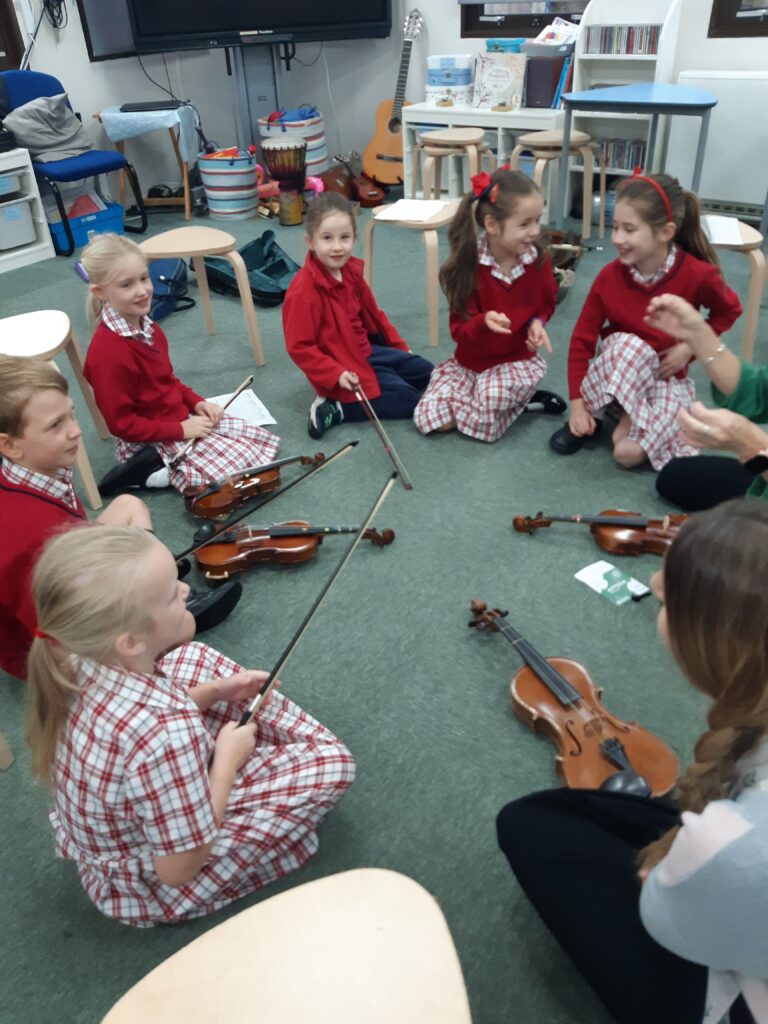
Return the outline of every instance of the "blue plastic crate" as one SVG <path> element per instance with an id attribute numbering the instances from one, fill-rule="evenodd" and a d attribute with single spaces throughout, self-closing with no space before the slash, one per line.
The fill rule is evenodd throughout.
<path id="1" fill-rule="evenodd" d="M 88 232 L 98 233 L 113 232 L 121 235 L 124 231 L 123 220 L 123 207 L 117 203 L 109 203 L 105 210 L 79 217 L 71 218 L 69 220 L 76 248 L 86 245 L 88 241 Z M 66 238 L 64 226 L 61 222 L 49 223 L 49 227 L 55 248 L 61 250 L 66 248 Z"/>

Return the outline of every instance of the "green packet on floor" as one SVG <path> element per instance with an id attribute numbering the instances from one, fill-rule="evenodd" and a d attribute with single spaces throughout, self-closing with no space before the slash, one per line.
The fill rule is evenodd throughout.
<path id="1" fill-rule="evenodd" d="M 632 600 L 637 601 L 649 594 L 650 590 L 645 584 L 630 576 L 606 561 L 598 561 L 587 566 L 576 573 L 575 577 L 615 605 L 622 605 Z"/>

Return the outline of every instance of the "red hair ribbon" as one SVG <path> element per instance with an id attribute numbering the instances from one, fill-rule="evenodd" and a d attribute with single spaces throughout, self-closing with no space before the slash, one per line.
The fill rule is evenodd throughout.
<path id="1" fill-rule="evenodd" d="M 667 216 L 669 222 L 675 223 L 675 219 L 673 213 L 670 201 L 665 191 L 661 185 L 651 177 L 646 176 L 641 173 L 642 169 L 637 165 L 632 172 L 632 179 L 643 181 L 651 185 L 657 192 L 661 198 L 664 205 Z"/>
<path id="2" fill-rule="evenodd" d="M 34 637 L 45 640 L 50 639 L 49 635 L 39 629 L 39 628 L 35 627 L 34 632 Z"/>
<path id="3" fill-rule="evenodd" d="M 498 191 L 498 184 L 492 184 L 490 176 L 486 171 L 472 176 L 471 183 L 474 202 L 488 198 L 491 203 L 495 203 Z"/>

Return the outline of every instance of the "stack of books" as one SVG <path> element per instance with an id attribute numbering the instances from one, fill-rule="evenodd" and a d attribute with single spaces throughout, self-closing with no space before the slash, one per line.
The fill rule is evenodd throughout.
<path id="1" fill-rule="evenodd" d="M 658 44 L 662 25 L 598 25 L 584 27 L 584 54 L 645 55 L 655 55 L 658 50 Z"/>

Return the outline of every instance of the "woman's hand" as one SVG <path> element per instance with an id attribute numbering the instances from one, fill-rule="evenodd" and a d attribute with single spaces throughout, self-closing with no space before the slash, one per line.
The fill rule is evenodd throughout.
<path id="1" fill-rule="evenodd" d="M 359 386 L 359 378 L 357 374 L 351 371 L 344 370 L 338 379 L 338 386 L 344 389 L 352 391 L 356 390 Z"/>
<path id="2" fill-rule="evenodd" d="M 659 361 L 659 378 L 665 380 L 669 379 L 687 366 L 693 355 L 693 348 L 686 342 L 679 342 L 678 344 L 666 350 L 661 357 Z"/>
<path id="3" fill-rule="evenodd" d="M 487 328 L 494 333 L 507 334 L 511 334 L 510 324 L 510 320 L 505 314 L 494 311 L 488 311 L 485 315 L 485 323 Z"/>
<path id="4" fill-rule="evenodd" d="M 734 453 L 744 462 L 768 446 L 768 434 L 742 415 L 723 409 L 709 409 L 700 402 L 695 402 L 689 411 L 681 409 L 678 414 L 678 421 L 681 425 L 683 438 L 690 444 L 700 448 L 730 451 Z"/>
<path id="5" fill-rule="evenodd" d="M 711 329 L 699 312 L 684 299 L 676 295 L 664 294 L 651 299 L 645 313 L 644 320 L 649 326 L 681 341 L 692 342 L 705 338 Z"/>
<path id="6" fill-rule="evenodd" d="M 215 740 L 214 753 L 214 763 L 217 767 L 234 772 L 238 771 L 247 760 L 253 749 L 256 739 L 256 724 L 252 721 L 241 727 L 235 722 L 229 722 L 222 726 Z"/>
<path id="7" fill-rule="evenodd" d="M 538 318 L 534 318 L 529 325 L 526 340 L 526 344 L 530 351 L 535 352 L 544 347 L 551 355 L 553 350 L 543 323 Z"/>
<path id="8" fill-rule="evenodd" d="M 218 405 L 214 403 L 206 401 L 200 401 L 195 407 L 195 412 L 202 416 L 207 416 L 211 421 L 214 426 L 218 425 L 224 414 L 224 409 Z"/>
<path id="9" fill-rule="evenodd" d="M 577 399 L 572 401 L 570 405 L 569 422 L 568 426 L 572 434 L 579 437 L 593 434 L 596 427 L 596 421 L 587 410 L 583 400 Z"/>
<path id="10" fill-rule="evenodd" d="M 194 438 L 203 438 L 208 436 L 213 429 L 214 424 L 207 416 L 195 415 L 182 422 L 183 438 L 186 440 Z"/>

